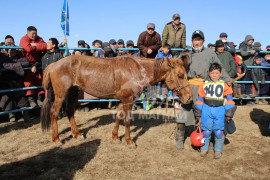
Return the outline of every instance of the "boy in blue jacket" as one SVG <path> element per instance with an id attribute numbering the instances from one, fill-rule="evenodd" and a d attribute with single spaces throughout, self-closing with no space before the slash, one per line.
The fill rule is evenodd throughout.
<path id="1" fill-rule="evenodd" d="M 166 58 L 166 57 L 170 59 L 172 58 L 172 54 L 170 54 L 170 46 L 168 45 L 164 45 L 162 48 L 162 50 L 158 52 L 155 58 Z"/>
<path id="2" fill-rule="evenodd" d="M 198 92 L 198 100 L 195 105 L 194 109 L 194 113 L 197 119 L 201 119 L 201 126 L 205 140 L 205 144 L 201 148 L 200 156 L 206 157 L 208 150 L 212 132 L 214 133 L 215 137 L 214 149 L 215 153 L 214 154 L 214 158 L 217 159 L 221 158 L 223 151 L 224 142 L 225 138 L 224 132 L 225 120 L 225 116 L 227 121 L 231 120 L 236 110 L 236 107 L 232 95 L 233 92 L 231 87 L 226 84 L 221 78 L 222 74 L 222 69 L 221 65 L 217 63 L 210 64 L 209 72 L 209 76 L 200 86 Z"/>

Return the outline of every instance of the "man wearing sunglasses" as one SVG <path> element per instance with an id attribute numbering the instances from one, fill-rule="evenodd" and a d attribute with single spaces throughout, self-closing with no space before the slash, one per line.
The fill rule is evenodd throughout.
<path id="1" fill-rule="evenodd" d="M 161 46 L 161 38 L 160 34 L 155 31 L 155 24 L 153 23 L 149 23 L 147 26 L 147 30 L 141 33 L 139 36 L 137 43 L 137 45 L 140 51 L 140 55 L 143 57 L 150 58 L 155 58 L 156 55 Z"/>

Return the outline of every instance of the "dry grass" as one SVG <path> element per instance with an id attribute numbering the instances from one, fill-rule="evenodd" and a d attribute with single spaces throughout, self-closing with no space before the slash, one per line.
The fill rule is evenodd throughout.
<path id="1" fill-rule="evenodd" d="M 264 105 L 251 107 L 240 106 L 234 119 L 237 127 L 237 133 L 227 136 L 229 143 L 225 147 L 225 151 L 221 160 L 213 160 L 213 153 L 211 150 L 206 158 L 201 158 L 196 150 L 192 148 L 188 137 L 185 144 L 185 150 L 179 152 L 174 146 L 174 140 L 169 137 L 175 126 L 172 120 L 166 123 L 164 121 L 161 114 L 166 115 L 165 110 L 154 109 L 148 112 L 144 112 L 140 110 L 133 112 L 136 120 L 132 124 L 132 136 L 138 145 L 136 149 L 129 149 L 124 143 L 120 144 L 111 144 L 111 132 L 114 125 L 113 120 L 113 116 L 114 110 L 94 110 L 90 112 L 76 112 L 77 123 L 81 132 L 84 132 L 87 138 L 85 141 L 78 141 L 70 137 L 70 128 L 68 120 L 65 118 L 58 122 L 59 126 L 60 137 L 65 143 L 61 148 L 57 147 L 51 142 L 50 133 L 42 134 L 38 119 L 35 120 L 31 123 L 25 123 L 21 121 L 14 123 L 0 123 L 0 179 L 119 179 L 219 179 L 270 179 L 270 132 L 267 128 L 270 118 L 270 106 Z M 121 126 L 119 134 L 123 137 L 125 127 Z M 172 108 L 167 114 L 173 115 Z M 141 114 L 147 115 L 146 113 L 151 115 L 145 116 L 143 120 Z M 157 120 L 156 113 L 160 114 Z"/>

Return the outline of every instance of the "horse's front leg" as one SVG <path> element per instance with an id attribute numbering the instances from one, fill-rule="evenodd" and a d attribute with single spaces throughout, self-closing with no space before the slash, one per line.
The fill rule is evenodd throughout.
<path id="1" fill-rule="evenodd" d="M 125 115 L 125 139 L 127 143 L 128 146 L 129 144 L 129 147 L 134 148 L 136 148 L 136 145 L 132 140 L 130 136 L 130 130 L 131 116 L 132 102 L 133 98 L 132 100 L 125 103 L 124 102 L 123 108 Z"/>
<path id="2" fill-rule="evenodd" d="M 117 110 L 116 116 L 116 120 L 114 128 L 112 132 L 112 137 L 113 143 L 121 143 L 121 142 L 118 136 L 119 125 L 120 123 L 120 119 L 123 119 L 125 115 L 124 116 L 123 105 L 124 104 L 120 103 Z"/>

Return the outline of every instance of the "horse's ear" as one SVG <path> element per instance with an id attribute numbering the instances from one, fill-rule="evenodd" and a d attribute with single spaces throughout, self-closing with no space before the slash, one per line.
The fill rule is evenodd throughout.
<path id="1" fill-rule="evenodd" d="M 183 52 L 181 53 L 182 57 L 181 58 L 184 66 L 186 70 L 188 69 L 188 65 L 189 57 L 190 53 L 188 52 Z"/>
<path id="2" fill-rule="evenodd" d="M 167 63 L 169 67 L 174 68 L 174 63 L 173 59 L 166 58 Z"/>

